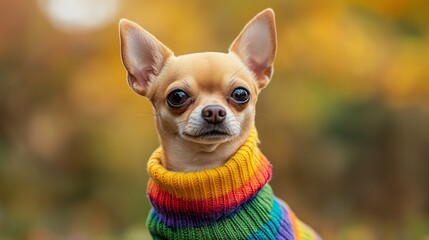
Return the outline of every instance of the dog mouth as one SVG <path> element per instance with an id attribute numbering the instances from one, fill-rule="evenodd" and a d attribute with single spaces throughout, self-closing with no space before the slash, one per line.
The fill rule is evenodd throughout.
<path id="1" fill-rule="evenodd" d="M 192 133 L 184 132 L 183 135 L 187 138 L 191 140 L 213 141 L 215 141 L 226 140 L 233 136 L 232 134 L 224 130 L 214 129 L 211 130 L 201 131 L 200 132 Z"/>
<path id="2" fill-rule="evenodd" d="M 189 136 L 197 138 L 211 137 L 216 136 L 229 136 L 230 134 L 224 131 L 216 130 L 210 130 L 212 131 L 207 131 L 193 135 L 189 135 Z"/>

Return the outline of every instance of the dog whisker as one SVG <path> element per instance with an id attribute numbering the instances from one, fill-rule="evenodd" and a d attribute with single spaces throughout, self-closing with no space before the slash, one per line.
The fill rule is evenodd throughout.
<path id="1" fill-rule="evenodd" d="M 242 65 L 237 71 L 233 73 L 229 80 L 229 84 L 230 83 L 234 80 L 235 75 L 239 73 L 242 69 L 246 67 L 243 63 L 243 67 Z"/>
<path id="2" fill-rule="evenodd" d="M 265 119 L 273 119 L 272 116 L 271 116 L 267 114 L 259 113 L 259 112 L 255 114 L 255 116 L 256 118 L 261 117 L 263 117 Z"/>

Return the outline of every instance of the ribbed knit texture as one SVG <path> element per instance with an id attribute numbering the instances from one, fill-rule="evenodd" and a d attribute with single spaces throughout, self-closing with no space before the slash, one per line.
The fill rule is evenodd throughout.
<path id="1" fill-rule="evenodd" d="M 271 177 L 271 165 L 257 147 L 258 138 L 256 129 L 252 129 L 248 138 L 233 157 L 220 167 L 197 172 L 170 172 L 161 165 L 162 148 L 158 148 L 152 155 L 148 162 L 148 170 L 150 177 L 148 185 L 148 195 L 153 207 L 147 220 L 147 224 L 153 239 L 198 240 L 225 239 L 320 239 L 313 230 L 298 220 L 286 204 L 274 196 L 271 187 L 267 184 Z"/>

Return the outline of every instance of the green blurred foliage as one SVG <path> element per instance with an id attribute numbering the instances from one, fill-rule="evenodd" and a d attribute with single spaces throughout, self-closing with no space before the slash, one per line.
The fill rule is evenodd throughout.
<path id="1" fill-rule="evenodd" d="M 116 15 L 102 27 L 90 30 L 61 31 L 61 25 L 53 23 L 35 0 L 0 1 L 0 239 L 145 239 L 149 236 L 144 225 L 149 206 L 146 196 L 146 160 L 158 144 L 150 102 L 132 92 L 127 85 L 119 54 L 117 23 L 123 16 L 142 25 L 179 55 L 199 51 L 225 51 L 247 21 L 263 8 L 272 7 L 276 12 L 279 46 L 273 81 L 260 95 L 256 120 L 262 142 L 261 148 L 274 165 L 273 187 L 278 195 L 287 201 L 300 217 L 320 232 L 325 239 L 429 239 L 429 233 L 429 40 L 429 2 L 413 0 L 383 1 L 247 1 L 122 1 Z"/>

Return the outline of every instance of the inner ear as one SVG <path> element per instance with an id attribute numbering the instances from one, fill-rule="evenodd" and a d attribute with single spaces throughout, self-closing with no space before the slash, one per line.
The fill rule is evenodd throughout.
<path id="1" fill-rule="evenodd" d="M 239 35 L 234 41 L 229 49 L 232 52 L 238 55 L 239 57 L 253 74 L 258 82 L 259 88 L 264 88 L 269 82 L 273 73 L 273 63 L 275 58 L 277 45 L 274 12 L 270 9 L 266 9 L 254 17 L 244 28 Z"/>
<path id="2" fill-rule="evenodd" d="M 135 23 L 122 18 L 119 25 L 120 31 L 120 39 L 122 60 L 128 74 L 128 82 L 131 88 L 138 94 L 146 96 L 149 85 L 160 72 L 169 57 L 173 55 L 172 51 L 170 50 L 151 34 Z"/>

